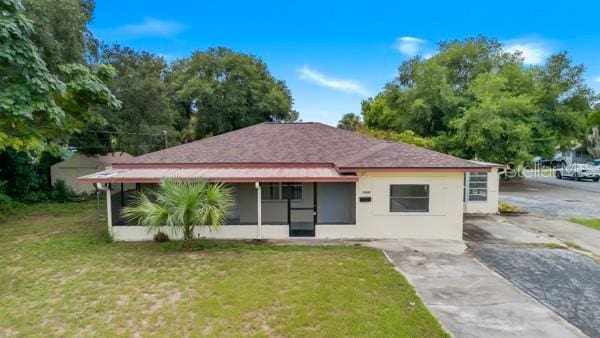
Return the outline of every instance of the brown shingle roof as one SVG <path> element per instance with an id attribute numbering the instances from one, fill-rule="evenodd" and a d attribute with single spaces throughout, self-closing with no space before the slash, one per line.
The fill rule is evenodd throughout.
<path id="1" fill-rule="evenodd" d="M 319 123 L 262 123 L 256 125 L 189 143 L 132 158 L 121 163 L 124 164 L 230 164 L 258 163 L 267 164 L 277 163 L 312 164 L 333 164 L 340 168 L 462 168 L 485 167 L 456 157 L 402 143 L 390 142 L 368 137 Z"/>

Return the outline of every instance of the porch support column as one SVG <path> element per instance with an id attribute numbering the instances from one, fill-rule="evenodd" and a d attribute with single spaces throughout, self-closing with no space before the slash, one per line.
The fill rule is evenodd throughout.
<path id="1" fill-rule="evenodd" d="M 262 239 L 262 197 L 261 186 L 259 182 L 255 182 L 255 186 L 257 190 L 257 239 L 260 240 Z"/>
<path id="2" fill-rule="evenodd" d="M 111 236 L 112 234 L 112 213 L 111 192 L 111 184 L 106 185 L 106 197 L 107 213 L 107 217 L 108 231 Z"/>

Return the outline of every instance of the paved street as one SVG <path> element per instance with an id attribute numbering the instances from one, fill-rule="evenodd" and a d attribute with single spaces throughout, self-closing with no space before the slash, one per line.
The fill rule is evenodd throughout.
<path id="1" fill-rule="evenodd" d="M 553 178 L 530 178 L 521 180 L 501 181 L 500 194 L 500 200 L 519 206 L 534 215 L 538 215 L 553 218 L 564 219 L 573 217 L 584 218 L 595 218 L 600 217 L 600 182 L 593 182 L 564 180 L 560 180 Z"/>
<path id="2" fill-rule="evenodd" d="M 588 180 L 576 181 L 569 179 L 557 179 L 554 177 L 536 177 L 534 178 L 527 178 L 528 181 L 540 183 L 550 185 L 560 186 L 562 187 L 591 192 L 595 192 L 600 193 L 600 182 L 595 182 Z"/>

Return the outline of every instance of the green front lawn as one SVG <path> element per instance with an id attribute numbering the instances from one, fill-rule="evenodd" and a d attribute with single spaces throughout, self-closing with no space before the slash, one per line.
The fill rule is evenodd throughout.
<path id="1" fill-rule="evenodd" d="M 104 235 L 104 222 L 96 220 L 95 202 L 28 206 L 0 224 L 0 336 L 25 336 L 72 335 L 84 336 L 143 335 L 175 336 L 192 335 L 231 336 L 248 335 L 271 336 L 399 336 L 427 337 L 446 336 L 442 328 L 422 304 L 412 288 L 401 275 L 397 273 L 378 250 L 351 246 L 281 246 L 243 242 L 198 241 L 193 249 L 181 250 L 178 243 L 109 243 Z"/>
<path id="2" fill-rule="evenodd" d="M 600 230 L 600 219 L 586 219 L 572 218 L 568 220 L 571 221 L 569 222 L 580 224 L 585 226 L 596 230 Z"/>

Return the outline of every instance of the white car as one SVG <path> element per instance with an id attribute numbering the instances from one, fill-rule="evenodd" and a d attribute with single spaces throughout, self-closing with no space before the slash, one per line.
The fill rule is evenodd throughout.
<path id="1" fill-rule="evenodd" d="M 557 179 L 570 178 L 576 181 L 587 179 L 593 180 L 594 182 L 598 182 L 600 179 L 600 170 L 596 167 L 590 164 L 571 164 L 556 170 L 555 174 Z"/>

